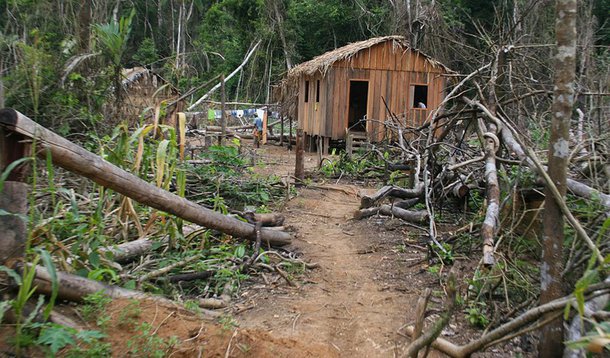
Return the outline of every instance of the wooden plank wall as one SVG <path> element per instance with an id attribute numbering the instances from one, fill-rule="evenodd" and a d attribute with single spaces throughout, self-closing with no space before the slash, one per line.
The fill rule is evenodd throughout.
<path id="1" fill-rule="evenodd" d="M 336 62 L 323 79 L 320 75 L 301 78 L 299 96 L 299 124 L 307 134 L 324 136 L 336 139 L 344 138 L 348 119 L 350 80 L 369 80 L 367 111 L 367 131 L 371 140 L 378 141 L 385 139 L 386 133 L 383 123 L 389 116 L 382 99 L 386 101 L 391 111 L 403 120 L 404 125 L 415 127 L 422 125 L 431 113 L 442 101 L 446 79 L 440 75 L 445 71 L 440 67 L 435 67 L 421 55 L 413 51 L 405 51 L 399 47 L 394 48 L 392 42 L 386 42 L 361 51 L 349 61 L 344 60 Z M 413 108 L 409 92 L 412 85 L 428 85 L 428 105 L 426 109 Z M 309 81 L 309 103 L 304 102 L 305 81 Z M 320 79 L 320 102 L 316 103 L 316 83 Z"/>

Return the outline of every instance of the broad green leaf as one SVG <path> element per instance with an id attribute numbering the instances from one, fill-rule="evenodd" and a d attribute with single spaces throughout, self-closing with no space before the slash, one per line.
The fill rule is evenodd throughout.
<path id="1" fill-rule="evenodd" d="M 69 345 L 73 345 L 76 343 L 71 333 L 65 327 L 58 325 L 52 325 L 43 328 L 37 340 L 37 343 L 43 345 L 48 345 L 52 353 L 55 354 L 61 349 Z"/>
<path id="2" fill-rule="evenodd" d="M 79 340 L 83 341 L 85 343 L 92 343 L 98 340 L 105 338 L 106 336 L 105 334 L 99 331 L 95 330 L 82 330 L 84 331 L 79 331 L 76 335 L 76 339 Z"/>

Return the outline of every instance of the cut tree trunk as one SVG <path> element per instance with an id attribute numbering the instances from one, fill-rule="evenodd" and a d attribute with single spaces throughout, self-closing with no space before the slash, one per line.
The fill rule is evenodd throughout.
<path id="1" fill-rule="evenodd" d="M 499 141 L 494 133 L 484 133 L 485 143 L 485 176 L 487 184 L 486 196 L 487 200 L 487 207 L 485 219 L 481 227 L 481 235 L 483 239 L 483 263 L 486 265 L 493 265 L 495 261 L 494 256 L 494 238 L 499 225 L 499 203 L 500 193 L 497 174 L 496 159 L 496 152 L 499 146 Z"/>
<path id="2" fill-rule="evenodd" d="M 73 172 L 84 176 L 103 186 L 116 191 L 140 203 L 177 216 L 193 223 L 234 236 L 252 240 L 256 239 L 254 225 L 246 223 L 203 207 L 186 199 L 157 187 L 121 169 L 92 153 L 39 125 L 17 111 L 10 109 L 0 110 L 0 126 L 23 135 L 29 138 L 37 138 L 37 149 L 42 149 L 37 153 L 42 156 L 46 156 L 45 150 L 49 150 L 51 154 L 53 163 Z M 263 229 L 261 233 L 263 242 L 273 245 L 281 246 L 291 243 L 292 236 L 285 232 Z"/>
<path id="3" fill-rule="evenodd" d="M 424 210 L 420 211 L 411 211 L 399 208 L 399 207 L 387 205 L 383 205 L 377 208 L 368 208 L 362 209 L 355 211 L 354 216 L 355 219 L 361 219 L 378 214 L 389 216 L 393 216 L 409 222 L 419 223 L 427 221 L 428 217 L 428 212 Z"/>

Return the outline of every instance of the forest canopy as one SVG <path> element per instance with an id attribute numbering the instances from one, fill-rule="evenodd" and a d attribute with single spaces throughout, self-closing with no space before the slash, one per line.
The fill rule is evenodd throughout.
<path id="1" fill-rule="evenodd" d="M 239 65 L 248 51 L 259 40 L 263 40 L 253 58 L 240 74 L 227 82 L 227 98 L 255 102 L 269 101 L 268 86 L 279 82 L 290 67 L 348 43 L 373 37 L 396 34 L 406 36 L 412 47 L 421 49 L 456 71 L 465 73 L 473 70 L 488 56 L 490 46 L 514 45 L 537 46 L 553 43 L 553 2 L 540 0 L 518 1 L 444 0 L 440 1 L 316 0 L 129 1 L 2 1 L 0 5 L 0 73 L 4 88 L 3 105 L 16 108 L 40 122 L 62 132 L 96 125 L 106 113 L 103 106 L 108 100 L 109 90 L 120 75 L 117 69 L 142 66 L 152 69 L 182 91 L 186 91 L 222 73 L 226 75 Z M 607 64 L 608 50 L 603 45 L 610 45 L 609 0 L 581 2 L 579 10 L 580 44 L 587 59 L 578 63 L 589 71 Z M 548 85 L 549 71 L 542 71 L 532 77 Z M 539 55 L 541 50 L 532 50 L 521 55 Z M 205 92 L 201 88 L 192 98 Z M 540 63 L 541 67 L 549 68 L 548 63 Z"/>

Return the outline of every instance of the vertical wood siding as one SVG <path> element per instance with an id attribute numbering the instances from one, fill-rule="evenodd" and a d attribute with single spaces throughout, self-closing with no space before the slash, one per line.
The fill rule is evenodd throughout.
<path id="1" fill-rule="evenodd" d="M 378 141 L 385 139 L 386 132 L 382 121 L 391 120 L 382 99 L 384 98 L 392 112 L 401 120 L 403 125 L 414 127 L 422 126 L 432 111 L 439 106 L 444 94 L 446 79 L 441 76 L 445 71 L 440 67 L 435 67 L 423 56 L 414 51 L 396 47 L 389 41 L 360 51 L 349 60 L 338 61 L 329 69 L 324 77 L 320 74 L 302 77 L 299 82 L 299 103 L 298 107 L 299 125 L 308 135 L 316 135 L 338 139 L 344 138 L 348 122 L 350 80 L 368 80 L 367 119 L 367 131 L 371 140 Z M 412 85 L 428 85 L 427 109 L 412 108 L 413 100 L 410 93 Z M 309 103 L 304 102 L 305 81 L 309 81 Z M 316 103 L 317 80 L 320 80 L 320 102 Z"/>

